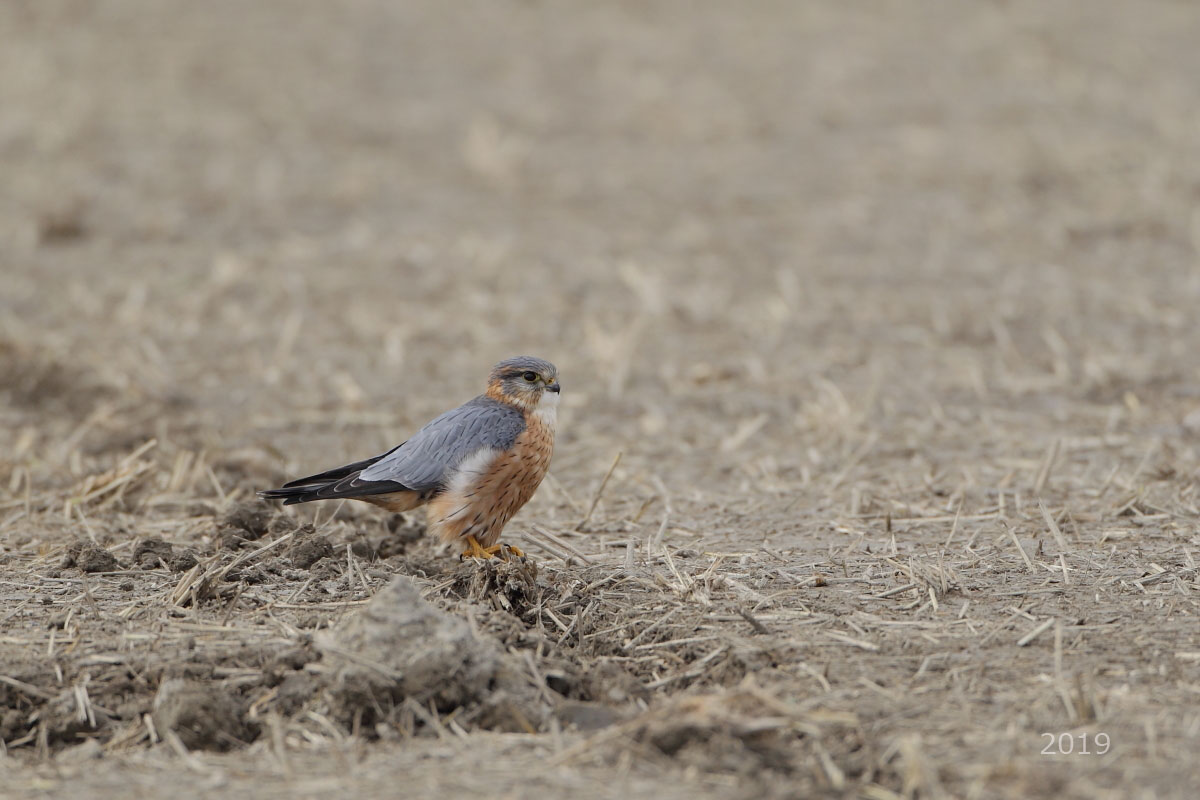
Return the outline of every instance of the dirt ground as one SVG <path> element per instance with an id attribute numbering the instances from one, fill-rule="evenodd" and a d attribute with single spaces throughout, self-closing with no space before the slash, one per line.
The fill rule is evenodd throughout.
<path id="1" fill-rule="evenodd" d="M 1200 11 L 1188 2 L 585 3 L 505 2 L 25 2 L 0 3 L 0 797 L 31 797 L 731 797 L 1191 797 L 1200 781 L 1200 508 L 1200 47 Z M 430 417 L 477 394 L 493 361 L 527 352 L 556 362 L 565 388 L 552 476 L 505 534 L 530 560 L 467 563 L 422 535 L 422 523 L 355 504 L 279 508 L 254 501 L 254 490 L 390 448 Z"/>

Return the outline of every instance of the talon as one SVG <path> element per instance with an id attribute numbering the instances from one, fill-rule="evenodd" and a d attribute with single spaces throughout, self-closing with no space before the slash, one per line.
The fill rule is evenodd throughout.
<path id="1" fill-rule="evenodd" d="M 460 560 L 466 558 L 491 559 L 495 554 L 498 548 L 484 548 L 473 535 L 468 535 L 466 538 L 467 547 L 460 556 Z"/>
<path id="2" fill-rule="evenodd" d="M 516 546 L 503 543 L 498 543 L 488 547 L 483 547 L 473 535 L 467 535 L 466 540 L 466 548 L 460 556 L 460 560 L 468 558 L 476 558 L 485 560 L 493 558 L 498 558 L 507 561 L 514 557 L 525 558 L 525 553 Z"/>
<path id="3" fill-rule="evenodd" d="M 516 546 L 503 543 L 499 543 L 486 549 L 488 552 L 508 562 L 513 556 L 524 558 L 525 556 L 524 552 Z"/>

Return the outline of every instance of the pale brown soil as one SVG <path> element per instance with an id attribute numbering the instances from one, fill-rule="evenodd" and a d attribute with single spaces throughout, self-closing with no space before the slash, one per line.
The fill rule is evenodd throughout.
<path id="1" fill-rule="evenodd" d="M 0 3 L 0 797 L 198 797 L 1191 797 L 1200 780 L 1199 478 L 1200 474 L 1200 14 L 1190 2 L 782 3 L 49 2 Z M 384 450 L 435 414 L 476 394 L 492 362 L 525 352 L 555 361 L 565 389 L 553 475 L 505 534 L 531 561 L 466 564 L 422 535 L 421 524 L 357 505 L 277 508 L 253 501 L 254 489 Z M 1096 754 L 1043 755 L 1047 733 L 1085 737 Z"/>

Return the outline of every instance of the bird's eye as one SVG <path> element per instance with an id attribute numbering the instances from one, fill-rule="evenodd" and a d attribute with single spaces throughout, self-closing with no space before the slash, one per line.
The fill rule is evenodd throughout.
<path id="1" fill-rule="evenodd" d="M 537 374 L 531 371 L 527 371 L 523 373 L 523 379 L 528 382 L 534 382 L 537 378 Z"/>

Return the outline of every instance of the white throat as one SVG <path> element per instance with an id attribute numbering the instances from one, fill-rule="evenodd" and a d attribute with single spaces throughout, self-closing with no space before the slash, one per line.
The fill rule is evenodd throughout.
<path id="1" fill-rule="evenodd" d="M 534 411 L 541 421 L 552 429 L 555 427 L 557 419 L 557 411 L 561 393 L 557 392 L 544 391 Z"/>

